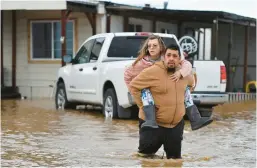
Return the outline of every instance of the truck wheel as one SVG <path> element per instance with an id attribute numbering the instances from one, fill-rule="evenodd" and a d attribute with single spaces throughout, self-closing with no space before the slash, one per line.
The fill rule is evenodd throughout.
<path id="1" fill-rule="evenodd" d="M 74 109 L 76 108 L 76 104 L 69 102 L 68 102 L 66 94 L 65 86 L 64 83 L 60 82 L 62 83 L 58 83 L 55 97 L 55 103 L 56 109 Z"/>
<path id="2" fill-rule="evenodd" d="M 113 88 L 110 88 L 106 90 L 104 94 L 103 105 L 103 113 L 106 118 L 118 118 L 118 103 L 115 91 Z"/>

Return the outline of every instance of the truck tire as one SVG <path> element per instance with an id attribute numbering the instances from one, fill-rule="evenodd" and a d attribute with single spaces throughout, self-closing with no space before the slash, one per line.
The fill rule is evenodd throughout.
<path id="1" fill-rule="evenodd" d="M 112 88 L 110 88 L 106 90 L 104 96 L 103 109 L 103 113 L 106 118 L 108 117 L 113 118 L 127 119 L 131 118 L 131 114 L 132 114 L 130 109 L 125 109 L 119 105 L 116 94 L 115 90 Z"/>
<path id="2" fill-rule="evenodd" d="M 61 82 L 57 84 L 57 87 L 55 97 L 55 105 L 56 109 L 76 109 L 76 104 L 72 103 L 67 100 L 67 96 L 66 93 L 65 84 L 62 82 Z"/>
<path id="3" fill-rule="evenodd" d="M 103 103 L 103 113 L 106 119 L 107 118 L 118 118 L 118 103 L 115 91 L 113 88 L 110 88 L 106 90 L 104 94 Z"/>

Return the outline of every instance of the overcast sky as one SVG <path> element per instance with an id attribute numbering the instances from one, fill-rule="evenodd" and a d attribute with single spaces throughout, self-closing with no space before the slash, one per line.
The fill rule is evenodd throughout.
<path id="1" fill-rule="evenodd" d="M 257 0 L 169 0 L 168 9 L 176 9 L 197 10 L 212 10 L 229 12 L 245 16 L 257 18 Z M 108 1 L 124 4 L 129 4 L 133 5 L 142 6 L 147 3 L 151 3 L 151 7 L 162 8 L 163 8 L 163 2 L 166 0 L 105 0 Z"/>

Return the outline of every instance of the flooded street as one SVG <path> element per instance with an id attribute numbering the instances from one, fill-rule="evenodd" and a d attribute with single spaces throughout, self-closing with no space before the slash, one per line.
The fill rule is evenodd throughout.
<path id="1" fill-rule="evenodd" d="M 65 166 L 83 166 L 90 167 L 95 166 L 102 167 L 106 166 L 139 167 L 152 167 L 156 166 L 160 167 L 164 166 L 195 167 L 202 166 L 206 167 L 217 166 L 228 167 L 232 166 L 249 167 L 256 167 L 256 112 L 254 103 L 245 104 L 247 110 L 237 112 L 227 108 L 217 108 L 214 117 L 215 121 L 211 125 L 196 131 L 192 132 L 189 123 L 186 121 L 182 151 L 183 161 L 181 162 L 157 158 L 153 159 L 146 159 L 140 158 L 135 155 L 138 145 L 138 124 L 137 119 L 106 121 L 99 111 L 87 111 L 83 110 L 71 111 L 55 111 L 53 101 L 49 100 L 5 100 L 1 102 L 1 166 L 45 166 L 50 167 Z M 163 147 L 157 153 L 158 157 L 163 155 Z"/>

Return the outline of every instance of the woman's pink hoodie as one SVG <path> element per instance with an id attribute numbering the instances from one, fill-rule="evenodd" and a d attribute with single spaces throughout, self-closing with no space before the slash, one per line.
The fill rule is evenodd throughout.
<path id="1" fill-rule="evenodd" d="M 142 71 L 146 68 L 147 68 L 153 65 L 154 63 L 149 61 L 149 56 L 146 56 L 138 62 L 137 63 L 135 66 L 132 66 L 132 65 L 126 68 L 124 74 L 124 79 L 127 86 L 129 89 L 129 83 Z M 190 62 L 184 59 L 183 59 L 181 63 L 181 69 L 179 70 L 182 76 L 184 77 L 190 74 L 191 74 L 192 68 L 192 66 Z"/>

